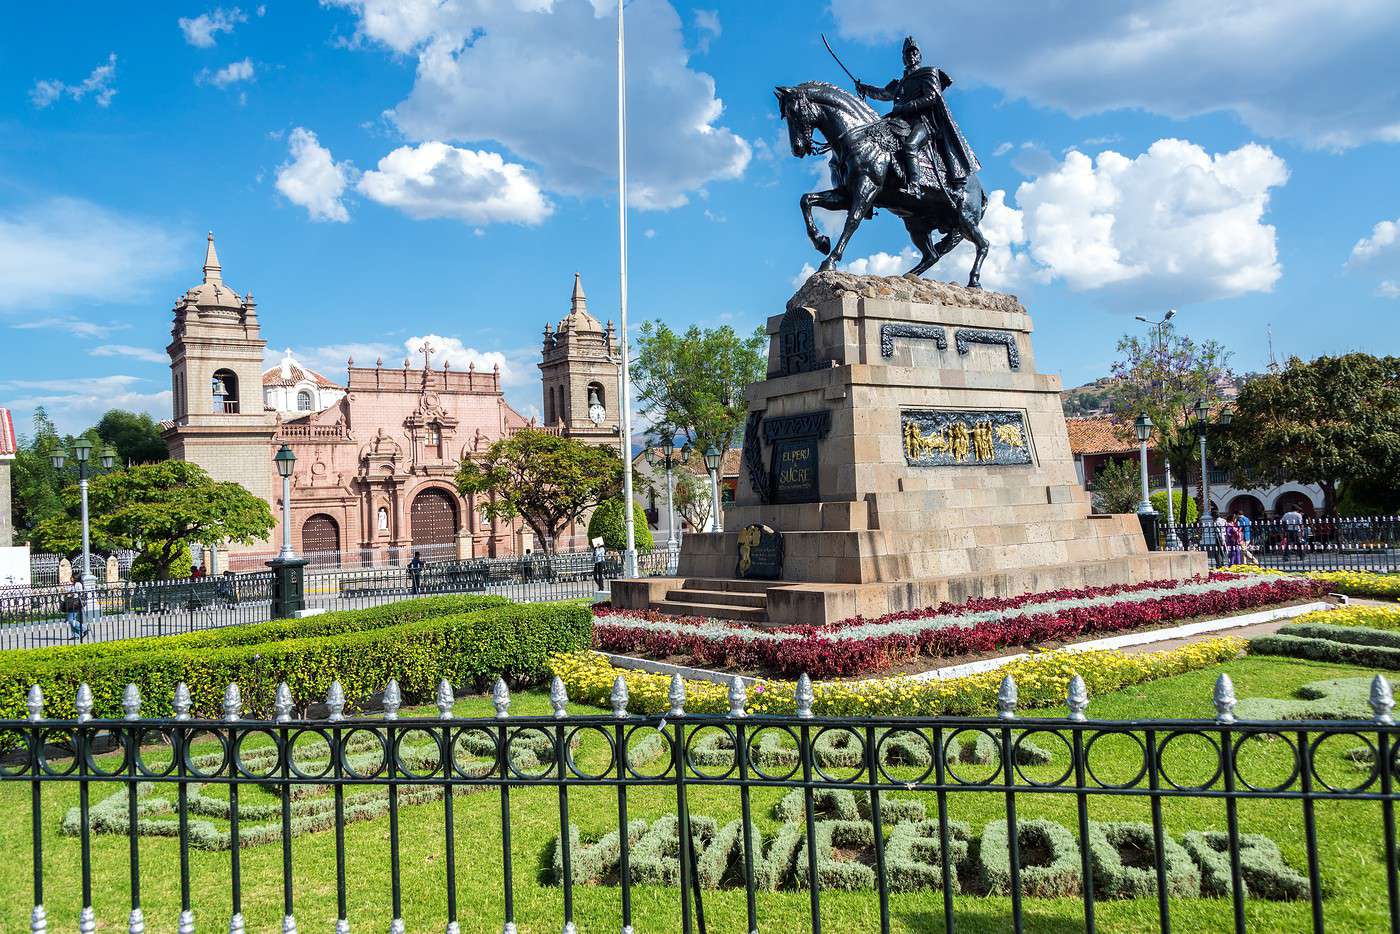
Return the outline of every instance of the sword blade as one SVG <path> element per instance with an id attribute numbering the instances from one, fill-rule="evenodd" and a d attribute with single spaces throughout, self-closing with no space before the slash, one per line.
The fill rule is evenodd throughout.
<path id="1" fill-rule="evenodd" d="M 842 62 L 831 46 L 824 33 L 820 35 L 826 49 L 842 70 L 847 74 L 850 79 L 858 85 L 859 81 Z"/>

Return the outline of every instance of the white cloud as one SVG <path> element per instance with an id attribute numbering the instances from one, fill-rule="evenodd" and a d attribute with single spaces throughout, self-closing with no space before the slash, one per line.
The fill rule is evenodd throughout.
<path id="1" fill-rule="evenodd" d="M 195 76 L 196 84 L 211 84 L 220 88 L 225 88 L 232 84 L 253 79 L 255 71 L 254 66 L 249 57 L 239 61 L 232 62 L 222 68 L 212 72 L 208 69 L 204 69 Z"/>
<path id="2" fill-rule="evenodd" d="M 7 400 L 7 405 L 16 411 L 18 420 L 26 421 L 36 407 L 43 406 L 54 421 L 60 432 L 73 432 L 87 429 L 105 412 L 113 408 L 148 412 L 157 419 L 169 418 L 171 411 L 170 390 L 150 391 L 147 387 L 152 381 L 129 375 L 115 375 L 98 377 L 76 376 L 44 380 L 0 380 L 0 388 Z"/>
<path id="3" fill-rule="evenodd" d="M 947 5 L 912 4 L 904 0 L 833 0 L 833 13 L 843 36 L 893 43 L 909 32 L 926 40 L 924 60 L 944 68 L 961 84 L 984 83 L 1041 106 L 1057 107 L 1075 116 L 1136 107 L 1176 119 L 1228 110 L 1257 134 L 1298 140 L 1310 147 L 1344 149 L 1372 141 L 1400 141 L 1400 97 L 1394 93 L 1394 50 L 1400 43 L 1400 5 L 1390 0 L 1361 0 L 1328 4 L 1307 0 L 1245 0 L 1223 5 L 1213 0 L 1142 0 L 1129 4 L 1096 3 L 1068 13 L 1060 4 L 994 3 Z M 898 72 L 898 58 L 891 52 L 890 73 Z M 974 41 L 956 41 L 951 37 L 979 37 Z"/>
<path id="4" fill-rule="evenodd" d="M 81 199 L 54 198 L 18 208 L 0 207 L 0 312 L 50 307 L 61 302 L 113 303 L 144 297 L 153 281 L 177 267 L 179 252 L 175 239 L 161 227 L 149 222 L 122 215 Z"/>
<path id="5" fill-rule="evenodd" d="M 492 142 L 538 168 L 545 188 L 573 195 L 608 194 L 616 180 L 615 61 L 616 37 L 612 6 L 604 0 L 500 3 L 485 0 L 439 3 L 434 0 L 325 0 L 352 10 L 358 17 L 357 38 L 383 44 L 395 53 L 417 57 L 416 81 L 408 97 L 391 110 L 392 121 L 413 141 Z M 689 68 L 680 17 L 667 1 L 638 0 L 627 7 L 629 124 L 636 129 L 629 139 L 629 200 L 641 208 L 671 208 L 686 203 L 688 195 L 711 181 L 741 177 L 750 157 L 749 143 L 719 123 L 724 109 L 710 75 Z"/>
<path id="6" fill-rule="evenodd" d="M 170 362 L 168 357 L 165 353 L 138 346 L 119 344 L 105 344 L 96 347 L 89 351 L 89 356 L 100 357 L 127 357 L 147 362 L 159 364 L 166 364 Z"/>
<path id="7" fill-rule="evenodd" d="M 1005 291 L 1058 280 L 1074 291 L 1097 293 L 1108 306 L 1129 308 L 1149 304 L 1177 304 L 1271 290 L 1280 276 L 1274 227 L 1263 222 L 1271 189 L 1287 182 L 1287 166 L 1270 149 L 1250 144 L 1228 153 L 1209 155 L 1198 145 L 1179 140 L 1160 140 L 1135 159 L 1107 150 L 1093 159 L 1074 150 L 1052 168 L 1018 186 L 1013 208 L 1002 190 L 991 192 L 981 228 L 992 246 L 981 272 L 984 287 Z M 878 253 L 841 264 L 848 271 L 884 275 L 900 274 L 914 264 L 918 253 L 907 247 L 900 254 Z M 964 283 L 974 252 L 964 241 L 925 275 Z"/>
<path id="8" fill-rule="evenodd" d="M 1199 144 L 1164 138 L 1134 159 L 1109 150 L 1093 158 L 1072 150 L 1058 167 L 1020 185 L 1016 195 L 1032 260 L 1075 291 L 1099 291 L 1111 304 L 1160 301 L 1176 304 L 1271 290 L 1280 275 L 1274 226 L 1263 223 L 1271 189 L 1287 182 L 1288 168 L 1270 149 L 1252 143 L 1227 153 L 1210 155 Z"/>
<path id="9" fill-rule="evenodd" d="M 554 210 L 527 171 L 520 165 L 507 162 L 497 153 L 456 148 L 440 142 L 428 142 L 415 146 L 402 146 L 380 159 L 377 169 L 363 173 L 356 190 L 371 200 L 398 209 L 415 218 L 453 218 L 472 225 L 499 222 L 539 224 Z"/>
<path id="10" fill-rule="evenodd" d="M 38 109 L 47 108 L 65 95 L 77 102 L 91 95 L 99 107 L 107 107 L 117 92 L 112 85 L 115 75 L 117 56 L 110 52 L 107 62 L 94 68 L 87 78 L 74 86 L 55 79 L 38 80 L 30 92 L 31 103 Z"/>
<path id="11" fill-rule="evenodd" d="M 100 339 L 108 337 L 113 331 L 126 330 L 132 326 L 128 323 L 116 321 L 100 322 L 89 321 L 65 316 L 51 316 L 13 323 L 9 326 L 14 329 L 29 330 L 49 329 L 63 331 L 83 338 Z"/>
<path id="12" fill-rule="evenodd" d="M 1383 275 L 1400 275 L 1400 219 L 1381 221 L 1375 224 L 1369 236 L 1361 238 L 1354 246 L 1345 266 L 1350 269 L 1379 271 Z M 1400 280 L 1393 278 L 1383 278 L 1377 286 L 1377 294 L 1386 298 L 1400 298 Z"/>
<path id="13" fill-rule="evenodd" d="M 350 162 L 335 162 L 329 150 L 320 144 L 314 132 L 302 127 L 295 127 L 289 135 L 289 152 L 292 160 L 278 167 L 275 184 L 278 191 L 291 202 L 307 209 L 312 221 L 349 222 L 349 213 L 340 199 L 356 173 Z"/>
<path id="14" fill-rule="evenodd" d="M 177 22 L 187 43 L 195 47 L 208 48 L 216 45 L 216 35 L 221 32 L 231 33 L 237 24 L 247 22 L 247 17 L 236 7 L 229 10 L 219 8 L 192 18 L 180 17 Z M 263 8 L 259 7 L 258 16 L 263 15 Z"/>
<path id="15" fill-rule="evenodd" d="M 699 35 L 696 48 L 698 53 L 703 54 L 708 52 L 712 41 L 720 37 L 722 33 L 722 26 L 718 10 L 697 9 L 694 14 L 694 24 Z"/>

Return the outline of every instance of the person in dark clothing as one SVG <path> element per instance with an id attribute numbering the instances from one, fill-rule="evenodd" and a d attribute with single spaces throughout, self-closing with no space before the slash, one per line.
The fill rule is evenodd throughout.
<path id="1" fill-rule="evenodd" d="M 412 559 L 407 566 L 411 581 L 411 592 L 416 595 L 420 592 L 421 584 L 421 578 L 424 565 L 420 552 L 415 551 Z"/>
<path id="2" fill-rule="evenodd" d="M 606 550 L 603 539 L 601 537 L 593 539 L 593 572 L 597 590 L 602 592 L 605 588 L 605 578 Z"/>

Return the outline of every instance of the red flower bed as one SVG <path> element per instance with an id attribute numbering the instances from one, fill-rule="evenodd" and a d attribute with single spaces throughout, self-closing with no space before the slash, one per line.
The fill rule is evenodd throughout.
<path id="1" fill-rule="evenodd" d="M 964 625 L 952 624 L 860 638 L 836 638 L 843 629 L 865 624 L 907 621 L 1020 607 L 1054 600 L 1077 599 L 1170 586 L 1170 581 L 979 600 L 893 614 L 874 620 L 852 619 L 826 627 L 789 627 L 781 631 L 798 636 L 780 641 L 753 637 L 754 629 L 742 626 L 723 627 L 731 634 L 716 635 L 713 621 L 612 610 L 606 614 L 697 627 L 696 632 L 666 632 L 611 625 L 595 619 L 594 646 L 603 651 L 659 657 L 683 657 L 698 665 L 714 667 L 734 666 L 782 676 L 843 677 L 876 673 L 921 657 L 944 658 L 986 654 L 1012 647 L 1038 646 L 1098 633 L 1112 633 L 1203 616 L 1216 616 L 1315 596 L 1320 588 L 1312 581 L 1296 578 L 1273 578 L 1248 586 L 1201 593 L 1170 594 L 1148 600 L 1055 610 Z M 1214 575 L 1212 579 L 1227 579 L 1229 575 Z"/>

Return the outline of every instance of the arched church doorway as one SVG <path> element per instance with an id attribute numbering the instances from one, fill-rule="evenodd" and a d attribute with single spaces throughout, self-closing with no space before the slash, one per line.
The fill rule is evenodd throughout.
<path id="1" fill-rule="evenodd" d="M 441 545 L 455 542 L 458 531 L 458 512 L 455 498 L 443 489 L 432 487 L 422 491 L 412 501 L 410 513 L 411 539 L 414 546 Z"/>
<path id="2" fill-rule="evenodd" d="M 325 514 L 316 514 L 309 517 L 305 522 L 302 529 L 302 551 L 306 553 L 327 552 L 336 552 L 340 550 L 340 540 L 338 524 L 334 518 Z"/>

